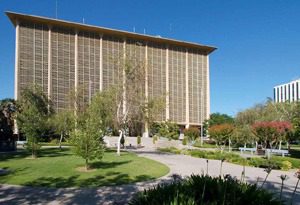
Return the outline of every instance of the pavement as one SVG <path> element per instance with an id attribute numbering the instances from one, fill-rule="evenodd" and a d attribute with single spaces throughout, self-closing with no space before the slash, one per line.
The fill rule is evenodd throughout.
<path id="1" fill-rule="evenodd" d="M 48 205 L 65 204 L 126 204 L 134 194 L 146 188 L 152 187 L 158 183 L 170 182 L 174 173 L 183 176 L 188 176 L 192 174 L 206 174 L 207 170 L 207 160 L 184 155 L 178 155 L 166 153 L 161 153 L 156 151 L 157 147 L 173 146 L 182 147 L 177 141 L 160 140 L 154 145 L 151 138 L 149 139 L 142 139 L 143 148 L 139 149 L 128 149 L 135 152 L 140 156 L 155 160 L 167 165 L 170 169 L 169 174 L 156 180 L 118 186 L 109 186 L 97 188 L 58 188 L 30 187 L 11 185 L 0 185 L 0 204 L 50 204 Z M 272 170 L 264 187 L 275 194 L 279 195 L 281 186 L 280 175 L 287 175 L 288 179 L 284 182 L 283 195 L 283 199 L 288 203 L 298 179 L 294 176 L 295 170 L 288 171 Z M 219 176 L 222 171 L 222 175 L 230 174 L 233 177 L 241 178 L 241 174 L 243 170 L 242 166 L 224 162 L 221 171 L 220 167 L 221 162 L 218 160 L 208 160 L 208 173 L 212 176 Z M 262 168 L 246 167 L 245 171 L 246 177 L 246 181 L 250 183 L 257 183 L 260 187 L 267 173 Z M 293 204 L 300 204 L 300 188 L 297 189 Z M 126 143 L 132 146 L 136 145 L 136 138 L 127 138 Z M 110 138 L 110 145 L 116 144 L 117 138 Z"/>

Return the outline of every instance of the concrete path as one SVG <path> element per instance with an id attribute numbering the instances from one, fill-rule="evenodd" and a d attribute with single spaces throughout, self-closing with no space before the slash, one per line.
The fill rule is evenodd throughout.
<path id="1" fill-rule="evenodd" d="M 141 156 L 149 158 L 163 163 L 170 167 L 170 173 L 166 176 L 154 181 L 137 183 L 133 184 L 114 187 L 88 188 L 62 188 L 58 189 L 50 188 L 38 188 L 7 185 L 0 185 L 0 204 L 125 204 L 136 192 L 152 186 L 158 183 L 170 181 L 172 174 L 178 174 L 184 176 L 188 176 L 192 174 L 197 174 L 206 173 L 207 164 L 206 159 L 195 158 L 188 156 L 163 153 L 160 153 L 155 150 L 158 145 L 153 145 L 152 139 L 143 139 L 142 141 L 145 146 L 143 149 L 132 150 Z M 280 192 L 281 182 L 280 175 L 285 174 L 289 177 L 287 181 L 286 179 L 283 193 L 283 197 L 288 201 L 298 179 L 294 175 L 294 171 L 285 172 L 283 171 L 273 170 L 270 175 L 264 187 L 277 194 Z M 266 175 L 263 169 L 250 167 L 246 167 L 246 180 L 251 183 L 256 183 L 259 178 L 258 186 L 261 184 Z M 223 164 L 222 174 L 229 174 L 240 179 L 242 170 L 241 166 L 228 163 Z M 220 172 L 220 161 L 216 160 L 209 160 L 209 174 L 213 176 L 219 176 Z M 296 193 L 294 204 L 300 204 L 300 194 Z M 127 139 L 127 143 L 134 145 L 136 144 L 136 139 Z M 111 145 L 117 139 L 111 138 Z M 161 146 L 165 142 L 160 142 Z M 300 192 L 300 188 L 298 188 L 297 192 Z"/>

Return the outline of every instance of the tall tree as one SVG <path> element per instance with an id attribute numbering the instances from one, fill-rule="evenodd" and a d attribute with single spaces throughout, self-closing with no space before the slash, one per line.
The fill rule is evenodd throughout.
<path id="1" fill-rule="evenodd" d="M 4 147 L 4 150 L 13 150 L 16 148 L 15 144 L 15 140 L 13 136 L 14 122 L 13 124 L 14 119 L 14 115 L 16 111 L 16 107 L 15 102 L 13 99 L 2 99 L 4 100 L 0 100 L 0 143 L 7 146 Z M 1 144 L 0 147 L 2 147 Z"/>
<path id="2" fill-rule="evenodd" d="M 22 93 L 19 101 L 17 101 L 18 108 L 17 119 L 18 127 L 20 128 L 21 132 L 25 134 L 27 141 L 27 148 L 31 151 L 33 159 L 37 157 L 37 152 L 39 148 L 39 142 L 41 138 L 46 131 L 48 127 L 48 120 L 51 115 L 53 111 L 51 107 L 51 103 L 43 92 L 41 88 L 37 86 L 31 86 L 25 89 L 24 89 Z"/>
<path id="3" fill-rule="evenodd" d="M 115 112 L 116 105 L 114 92 L 108 90 L 98 93 L 92 98 L 91 103 L 86 110 L 85 114 L 82 114 L 80 119 L 78 119 L 76 129 L 72 132 L 70 137 L 70 141 L 74 148 L 74 152 L 78 155 L 85 159 L 85 165 L 86 169 L 89 169 L 89 161 L 96 159 L 102 159 L 104 152 L 104 143 L 103 138 L 106 133 L 108 126 L 112 124 L 113 120 L 113 116 L 115 115 L 116 111 Z"/>
<path id="4" fill-rule="evenodd" d="M 210 119 L 208 120 L 209 126 L 219 125 L 224 124 L 233 124 L 234 122 L 234 118 L 226 114 L 217 113 L 213 113 L 210 115 Z"/>

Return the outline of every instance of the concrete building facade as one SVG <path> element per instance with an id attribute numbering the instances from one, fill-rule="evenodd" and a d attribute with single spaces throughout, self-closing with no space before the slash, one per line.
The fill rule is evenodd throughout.
<path id="1" fill-rule="evenodd" d="M 292 102 L 299 101 L 300 99 L 300 79 L 298 79 L 285 84 L 278 85 L 273 88 L 274 102 L 287 102 L 285 101 Z"/>
<path id="2" fill-rule="evenodd" d="M 209 54 L 217 48 L 199 44 L 134 33 L 54 19 L 10 12 L 5 12 L 16 28 L 15 60 L 15 96 L 17 100 L 24 88 L 31 84 L 38 84 L 52 101 L 55 109 L 58 111 L 66 108 L 69 104 L 67 96 L 71 90 L 81 85 L 87 85 L 84 91 L 84 100 L 88 101 L 93 94 L 114 85 L 123 80 L 124 76 L 124 67 L 120 61 L 121 57 L 126 58 L 127 54 L 135 57 L 138 61 L 144 62 L 146 70 L 145 93 L 150 98 L 166 95 L 166 108 L 157 121 L 170 120 L 185 126 L 200 126 L 205 119 L 209 118 L 210 108 Z"/>

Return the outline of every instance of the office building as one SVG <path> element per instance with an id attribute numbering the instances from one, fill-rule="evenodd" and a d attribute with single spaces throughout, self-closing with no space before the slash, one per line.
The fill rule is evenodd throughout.
<path id="1" fill-rule="evenodd" d="M 9 12 L 5 12 L 15 27 L 16 32 L 15 57 L 15 98 L 17 99 L 24 88 L 31 84 L 38 84 L 52 101 L 54 106 L 57 111 L 64 109 L 70 104 L 67 95 L 73 89 L 83 85 L 87 87 L 84 91 L 84 100 L 88 101 L 93 94 L 116 84 L 124 78 L 124 67 L 119 59 L 132 55 L 141 62 L 145 62 L 145 71 L 146 75 L 145 92 L 149 98 L 166 95 L 166 108 L 157 121 L 170 120 L 184 126 L 200 126 L 203 121 L 209 117 L 210 109 L 209 54 L 214 51 L 214 47 L 154 36 L 146 35 L 89 25 L 42 17 Z"/>
<path id="2" fill-rule="evenodd" d="M 298 79 L 285 84 L 278 85 L 273 88 L 274 102 L 286 102 L 286 101 L 290 102 L 294 102 L 299 100 L 300 98 L 300 79 Z"/>

